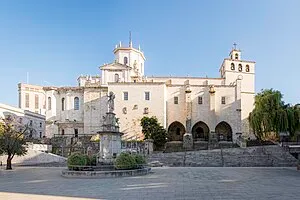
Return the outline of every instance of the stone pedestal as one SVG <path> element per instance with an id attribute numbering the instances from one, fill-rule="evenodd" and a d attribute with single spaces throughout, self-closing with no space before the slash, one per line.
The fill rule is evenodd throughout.
<path id="1" fill-rule="evenodd" d="M 212 131 L 210 134 L 209 139 L 208 149 L 215 149 L 219 147 L 219 145 L 217 135 L 216 133 Z"/>
<path id="2" fill-rule="evenodd" d="M 145 140 L 144 141 L 145 147 L 144 148 L 146 156 L 147 155 L 151 155 L 153 152 L 153 140 L 151 139 L 147 139 Z"/>
<path id="3" fill-rule="evenodd" d="M 183 148 L 186 150 L 192 150 L 193 148 L 193 137 L 191 133 L 185 133 L 183 137 Z"/>
<path id="4" fill-rule="evenodd" d="M 109 162 L 113 160 L 118 155 L 121 153 L 121 137 L 122 133 L 118 132 L 99 132 L 100 136 L 100 156 L 99 161 L 107 161 Z"/>

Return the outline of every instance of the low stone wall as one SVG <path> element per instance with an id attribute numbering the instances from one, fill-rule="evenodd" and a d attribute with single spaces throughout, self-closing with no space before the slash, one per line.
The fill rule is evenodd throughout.
<path id="1" fill-rule="evenodd" d="M 127 170 L 123 170 L 105 171 L 77 171 L 63 170 L 61 175 L 64 177 L 69 178 L 112 178 L 123 177 L 138 176 L 147 175 L 151 170 L 151 168 L 142 168 L 144 169 Z"/>
<path id="2" fill-rule="evenodd" d="M 212 150 L 192 151 L 183 152 L 163 153 L 153 153 L 148 159 L 149 163 L 157 161 L 165 166 L 180 166 L 203 167 L 296 167 L 299 161 L 286 151 L 279 146 L 275 145 L 270 146 L 263 146 L 257 147 L 239 148 L 217 149 Z"/>

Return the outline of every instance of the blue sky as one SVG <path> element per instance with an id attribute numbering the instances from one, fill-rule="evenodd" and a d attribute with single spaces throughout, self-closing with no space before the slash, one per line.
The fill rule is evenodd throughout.
<path id="1" fill-rule="evenodd" d="M 134 46 L 140 44 L 146 56 L 145 71 L 146 75 L 200 76 L 219 77 L 218 69 L 223 59 L 227 57 L 234 41 L 242 51 L 244 59 L 256 61 L 256 92 L 264 88 L 272 88 L 280 90 L 284 95 L 285 103 L 300 103 L 299 93 L 300 65 L 298 60 L 300 56 L 300 1 L 294 0 L 282 1 L 268 0 L 260 1 L 256 0 L 248 1 L 235 0 L 217 1 L 184 0 L 180 1 L 170 0 L 144 0 L 70 1 L 65 0 L 39 1 L 9 1 L 1 0 L 0 5 L 0 76 L 1 80 L 0 89 L 0 102 L 18 106 L 18 96 L 17 83 L 26 81 L 26 73 L 29 72 L 29 83 L 33 84 L 63 86 L 70 85 L 77 85 L 76 79 L 81 74 L 100 74 L 98 67 L 102 64 L 110 62 L 113 58 L 112 50 L 118 42 L 128 43 L 128 31 L 132 31 Z"/>

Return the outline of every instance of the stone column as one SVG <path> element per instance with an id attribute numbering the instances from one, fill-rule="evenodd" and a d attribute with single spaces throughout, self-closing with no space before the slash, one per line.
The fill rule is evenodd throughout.
<path id="1" fill-rule="evenodd" d="M 143 142 L 145 142 L 145 150 L 144 148 L 145 152 L 145 155 L 151 155 L 153 152 L 153 140 L 151 139 L 147 139 Z"/>
<path id="2" fill-rule="evenodd" d="M 193 137 L 191 131 L 191 125 L 192 109 L 191 92 L 190 87 L 188 79 L 186 82 L 185 80 L 185 86 L 186 104 L 186 132 L 183 137 L 183 148 L 187 150 L 192 150 L 193 148 Z"/>

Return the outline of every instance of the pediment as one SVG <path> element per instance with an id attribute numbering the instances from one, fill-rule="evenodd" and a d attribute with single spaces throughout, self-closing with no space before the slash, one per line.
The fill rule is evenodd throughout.
<path id="1" fill-rule="evenodd" d="M 109 63 L 111 64 L 107 64 L 100 67 L 101 70 L 124 70 L 131 69 L 131 67 L 118 63 Z"/>

